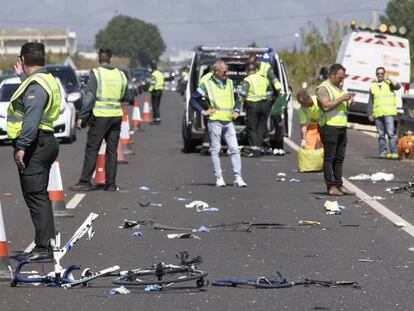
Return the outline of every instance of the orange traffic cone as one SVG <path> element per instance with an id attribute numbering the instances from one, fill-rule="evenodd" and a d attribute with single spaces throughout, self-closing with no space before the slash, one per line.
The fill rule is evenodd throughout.
<path id="1" fill-rule="evenodd" d="M 94 174 L 94 184 L 98 186 L 104 186 L 106 182 L 105 163 L 106 144 L 105 140 L 103 140 L 99 151 L 98 154 L 95 171 Z"/>
<path id="2" fill-rule="evenodd" d="M 120 136 L 120 140 L 123 148 L 124 154 L 128 155 L 129 154 L 135 154 L 132 149 L 131 145 L 132 143 L 130 138 L 129 127 L 128 118 L 127 107 L 123 105 L 122 110 L 123 108 L 123 113 L 121 127 Z"/>
<path id="3" fill-rule="evenodd" d="M 1 201 L 0 204 L 0 280 L 10 280 L 12 279 L 11 268 L 9 261 L 8 247 L 8 243 L 6 237 L 5 230 L 2 213 L 1 206 Z"/>
<path id="4" fill-rule="evenodd" d="M 152 120 L 151 114 L 150 112 L 150 108 L 147 96 L 145 96 L 144 99 L 143 116 L 142 121 L 145 122 L 151 122 Z"/>
<path id="5" fill-rule="evenodd" d="M 119 140 L 117 151 L 117 163 L 120 164 L 127 164 L 130 163 L 126 160 L 125 160 L 124 156 L 123 151 L 121 140 Z"/>
<path id="6" fill-rule="evenodd" d="M 135 97 L 134 102 L 134 104 L 132 116 L 132 122 L 133 130 L 136 131 L 140 131 L 142 130 L 140 125 L 141 123 L 141 118 L 139 104 L 138 99 L 139 98 Z"/>
<path id="7" fill-rule="evenodd" d="M 73 217 L 73 215 L 66 213 L 66 207 L 64 197 L 62 181 L 60 171 L 59 163 L 56 159 L 50 170 L 49 174 L 48 191 L 50 200 L 52 205 L 53 213 L 54 217 Z"/>

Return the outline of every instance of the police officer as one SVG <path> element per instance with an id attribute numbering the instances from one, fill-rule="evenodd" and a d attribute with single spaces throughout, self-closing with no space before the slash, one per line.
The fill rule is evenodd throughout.
<path id="1" fill-rule="evenodd" d="M 355 193 L 344 187 L 342 180 L 342 171 L 346 148 L 347 140 L 347 119 L 348 105 L 353 104 L 353 94 L 345 93 L 342 88 L 343 82 L 345 78 L 345 68 L 339 64 L 334 64 L 330 67 L 328 78 L 317 87 L 317 91 L 318 103 L 323 111 L 320 130 L 321 139 L 324 146 L 324 157 L 323 170 L 325 182 L 327 186 L 328 194 L 333 196 L 354 195 Z"/>
<path id="2" fill-rule="evenodd" d="M 213 73 L 210 78 L 203 82 L 190 99 L 190 103 L 193 109 L 202 113 L 202 115 L 209 117 L 208 125 L 211 144 L 211 155 L 217 187 L 222 187 L 226 186 L 225 182 L 222 175 L 222 171 L 219 156 L 221 148 L 221 140 L 223 136 L 229 148 L 234 175 L 235 178 L 234 185 L 238 187 L 246 187 L 247 185 L 242 178 L 241 173 L 241 162 L 235 129 L 232 121 L 238 117 L 240 110 L 240 104 L 234 91 L 233 81 L 227 78 L 228 67 L 223 60 L 217 60 L 213 66 Z M 207 95 L 210 105 L 207 109 L 203 109 L 201 105 L 201 98 Z"/>
<path id="3" fill-rule="evenodd" d="M 246 67 L 247 77 L 243 80 L 240 95 L 243 99 L 246 112 L 246 128 L 251 149 L 249 156 L 257 157 L 261 156 L 261 149 L 263 145 L 263 141 L 270 109 L 269 96 L 271 94 L 271 90 L 269 90 L 269 84 L 268 79 L 257 73 L 257 68 L 255 63 L 247 63 Z"/>
<path id="4" fill-rule="evenodd" d="M 161 99 L 164 87 L 164 76 L 157 68 L 156 62 L 151 62 L 150 66 L 151 70 L 151 84 L 149 88 L 149 92 L 151 93 L 151 101 L 153 113 L 153 121 L 150 123 L 153 125 L 159 125 L 161 122 L 160 113 L 160 109 Z"/>
<path id="5" fill-rule="evenodd" d="M 51 166 L 56 159 L 59 151 L 59 146 L 54 134 L 53 121 L 57 120 L 60 112 L 61 94 L 58 84 L 53 76 L 44 68 L 45 62 L 45 49 L 42 43 L 29 42 L 24 44 L 21 48 L 19 59 L 14 66 L 15 72 L 20 76 L 22 83 L 13 95 L 7 113 L 7 136 L 13 141 L 14 153 L 14 158 L 19 171 L 21 187 L 24 199 L 29 209 L 35 229 L 35 247 L 26 259 L 33 261 L 53 259 L 53 253 L 49 241 L 55 237 L 55 228 L 52 208 L 47 189 L 49 178 L 49 173 Z"/>
<path id="6" fill-rule="evenodd" d="M 92 70 L 76 125 L 79 130 L 85 126 L 87 120 L 89 119 L 90 128 L 89 128 L 84 160 L 81 176 L 77 184 L 69 188 L 74 191 L 88 191 L 92 189 L 91 180 L 95 167 L 99 150 L 104 138 L 106 142 L 106 159 L 105 163 L 106 177 L 105 191 L 117 191 L 116 179 L 117 167 L 117 150 L 122 119 L 122 111 L 121 102 L 128 102 L 132 100 L 132 96 L 127 90 L 127 79 L 124 73 L 110 65 L 110 60 L 112 56 L 111 50 L 107 49 L 100 49 L 98 55 L 98 59 L 101 66 Z"/>
<path id="7" fill-rule="evenodd" d="M 370 94 L 368 106 L 368 115 L 370 121 L 374 121 L 379 135 L 379 149 L 380 157 L 385 158 L 398 159 L 397 145 L 395 132 L 394 129 L 394 118 L 397 114 L 397 103 L 395 93 L 395 91 L 401 88 L 400 84 L 386 76 L 385 67 L 378 67 L 376 70 L 377 81 L 372 81 L 370 88 Z M 388 136 L 390 153 L 387 153 L 385 134 Z"/>

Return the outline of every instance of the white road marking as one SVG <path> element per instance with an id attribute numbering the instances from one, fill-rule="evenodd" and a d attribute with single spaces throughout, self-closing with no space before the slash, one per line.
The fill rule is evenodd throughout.
<path id="1" fill-rule="evenodd" d="M 66 204 L 66 209 L 75 209 L 76 207 L 82 200 L 86 195 L 87 194 L 75 194 L 73 198 Z"/>
<path id="2" fill-rule="evenodd" d="M 404 219 L 393 212 L 382 204 L 376 201 L 368 201 L 367 204 L 376 211 L 383 216 L 393 223 L 394 225 L 398 224 L 398 227 L 413 237 L 414 237 L 414 225 L 413 225 Z M 356 196 L 361 199 L 369 197 L 369 195 L 360 189 L 345 178 L 343 178 L 344 186 L 351 190 L 356 192 Z M 286 144 L 290 146 L 294 150 L 297 152 L 300 147 L 288 138 L 285 138 L 284 140 Z"/>
<path id="3" fill-rule="evenodd" d="M 29 245 L 24 251 L 26 253 L 28 253 L 32 251 L 35 246 L 35 242 L 34 241 L 30 244 Z"/>

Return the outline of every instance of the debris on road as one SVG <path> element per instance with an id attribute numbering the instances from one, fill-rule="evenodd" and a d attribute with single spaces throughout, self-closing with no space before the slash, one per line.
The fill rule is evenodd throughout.
<path id="1" fill-rule="evenodd" d="M 151 189 L 149 187 L 145 186 L 141 186 L 139 189 L 139 190 L 144 191 L 148 191 Z"/>
<path id="2" fill-rule="evenodd" d="M 147 285 L 147 287 L 143 290 L 146 292 L 151 292 L 160 291 L 161 289 L 161 287 L 160 286 L 156 284 L 151 284 L 153 285 Z"/>
<path id="3" fill-rule="evenodd" d="M 365 197 L 361 199 L 354 201 L 352 202 L 355 203 L 359 203 L 363 202 L 367 203 L 369 202 L 382 200 L 386 200 L 386 198 L 379 196 L 369 196 Z"/>
<path id="4" fill-rule="evenodd" d="M 161 207 L 164 206 L 160 203 L 150 203 L 150 206 L 155 207 Z"/>
<path id="5" fill-rule="evenodd" d="M 304 226 L 304 225 L 311 226 L 320 226 L 321 224 L 320 222 L 309 220 L 300 220 L 298 223 L 299 225 Z"/>
<path id="6" fill-rule="evenodd" d="M 409 249 L 408 247 L 408 251 L 414 252 L 414 247 L 410 247 Z"/>
<path id="7" fill-rule="evenodd" d="M 280 172 L 276 174 L 278 175 L 276 176 L 281 177 L 286 177 L 286 173 Z"/>
<path id="8" fill-rule="evenodd" d="M 138 202 L 138 204 L 142 207 L 148 207 L 150 204 L 150 202 L 146 202 L 144 203 Z"/>
<path id="9" fill-rule="evenodd" d="M 184 198 L 178 197 L 174 197 L 175 200 L 182 201 L 186 201 L 186 199 Z"/>
<path id="10" fill-rule="evenodd" d="M 131 236 L 138 237 L 142 237 L 143 235 L 144 234 L 140 231 L 135 231 L 137 232 L 133 232 L 131 235 Z"/>
<path id="11" fill-rule="evenodd" d="M 372 262 L 375 260 L 369 259 L 358 259 L 358 262 Z"/>
<path id="12" fill-rule="evenodd" d="M 209 204 L 203 201 L 197 200 L 194 201 L 190 203 L 185 205 L 186 208 L 195 208 L 193 207 L 200 208 L 208 208 L 209 206 Z"/>
<path id="13" fill-rule="evenodd" d="M 291 183 L 300 183 L 301 181 L 301 180 L 294 178 L 292 178 L 288 181 Z"/>
<path id="14" fill-rule="evenodd" d="M 351 180 L 370 181 L 374 182 L 385 181 L 385 182 L 392 181 L 394 178 L 394 174 L 390 173 L 378 172 L 371 175 L 364 174 L 360 174 L 355 176 L 352 176 L 347 179 Z"/>
<path id="15" fill-rule="evenodd" d="M 398 187 L 394 187 L 386 188 L 385 191 L 389 193 L 394 193 L 409 192 L 413 197 L 414 191 L 414 182 L 408 182 L 408 185 L 406 186 Z"/>
<path id="16" fill-rule="evenodd" d="M 126 287 L 123 286 L 121 286 L 117 288 L 113 288 L 110 290 L 110 294 L 113 295 L 118 295 L 116 294 L 122 295 L 126 295 L 130 293 L 130 289 L 129 291 Z"/>
<path id="17" fill-rule="evenodd" d="M 210 213 L 219 211 L 219 209 L 214 207 L 201 207 L 197 206 L 196 209 L 197 212 L 206 212 Z"/>
<path id="18" fill-rule="evenodd" d="M 336 215 L 341 214 L 341 211 L 337 201 L 331 201 L 327 200 L 324 205 L 326 212 L 327 210 L 326 214 L 331 215 Z"/>
<path id="19" fill-rule="evenodd" d="M 407 225 L 403 222 L 396 222 L 393 224 L 397 227 L 398 227 L 402 228 L 406 226 Z"/>
<path id="20" fill-rule="evenodd" d="M 209 228 L 208 228 L 204 226 L 200 226 L 196 231 L 197 232 L 210 232 Z"/>
<path id="21" fill-rule="evenodd" d="M 179 234 L 167 234 L 168 239 L 196 239 L 201 240 L 201 238 L 196 235 L 195 235 L 191 233 L 181 233 Z"/>

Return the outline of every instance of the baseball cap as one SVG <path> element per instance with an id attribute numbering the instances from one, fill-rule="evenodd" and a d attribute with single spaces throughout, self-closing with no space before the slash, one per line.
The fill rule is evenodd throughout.
<path id="1" fill-rule="evenodd" d="M 35 42 L 26 42 L 21 48 L 20 55 L 18 56 L 27 55 L 39 55 L 44 56 L 45 54 L 45 48 L 43 43 Z"/>

